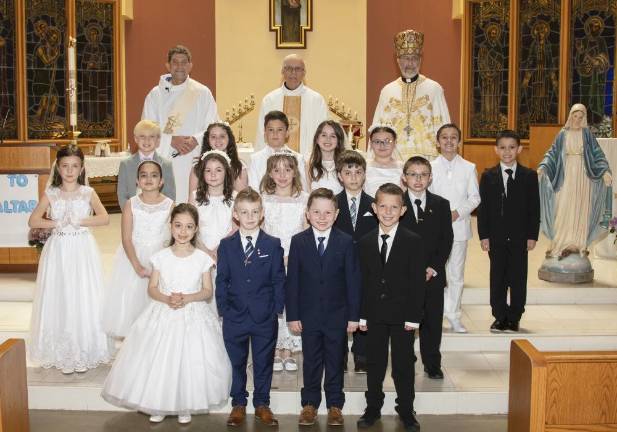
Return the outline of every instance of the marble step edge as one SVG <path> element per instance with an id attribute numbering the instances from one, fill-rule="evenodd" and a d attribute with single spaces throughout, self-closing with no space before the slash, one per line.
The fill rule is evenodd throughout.
<path id="1" fill-rule="evenodd" d="M 617 333 L 607 334 L 579 334 L 575 335 L 561 334 L 521 333 L 515 334 L 505 333 L 501 334 L 481 333 L 453 334 L 444 332 L 442 339 L 441 352 L 509 352 L 510 344 L 513 339 L 527 339 L 540 350 L 570 351 L 579 350 L 617 350 Z M 0 332 L 0 343 L 10 338 L 20 338 L 28 340 L 28 333 L 22 332 Z M 416 342 L 416 351 L 420 348 Z"/>
<path id="2" fill-rule="evenodd" d="M 532 288 L 528 288 L 526 302 L 527 305 L 583 305 L 606 304 L 617 304 L 617 287 L 571 287 Z M 489 288 L 464 288 L 462 302 L 463 305 L 485 305 L 489 304 L 490 298 L 490 293 Z"/>
<path id="3" fill-rule="evenodd" d="M 507 412 L 508 400 L 507 390 L 495 391 L 457 391 L 417 392 L 414 406 L 418 414 L 503 414 Z M 97 411 L 126 411 L 109 404 L 100 397 L 101 387 L 65 387 L 32 385 L 28 387 L 29 409 Z M 300 392 L 271 391 L 271 408 L 277 414 L 298 414 L 300 410 Z M 363 413 L 366 403 L 363 391 L 346 391 L 345 414 L 359 415 Z M 396 415 L 394 408 L 396 395 L 394 391 L 386 391 L 385 396 L 385 402 L 382 411 L 382 415 Z M 228 413 L 231 408 L 229 401 L 226 406 L 210 411 L 214 413 Z M 324 400 L 318 412 L 323 415 L 327 413 Z M 248 413 L 253 413 L 252 403 L 249 399 L 247 409 Z M 148 418 L 144 416 L 144 423 Z"/>

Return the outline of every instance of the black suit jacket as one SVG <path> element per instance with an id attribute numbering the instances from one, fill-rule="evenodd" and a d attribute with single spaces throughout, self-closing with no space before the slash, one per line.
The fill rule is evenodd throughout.
<path id="1" fill-rule="evenodd" d="M 333 226 L 352 236 L 355 245 L 366 234 L 378 226 L 378 222 L 375 216 L 371 205 L 374 200 L 371 196 L 362 191 L 358 205 L 358 212 L 355 231 L 352 224 L 347 194 L 344 188 L 337 196 L 339 214 Z"/>
<path id="2" fill-rule="evenodd" d="M 391 248 L 386 265 L 382 266 L 378 242 L 379 228 L 374 229 L 366 235 L 358 242 L 362 280 L 362 297 L 360 319 L 366 319 L 369 327 L 371 322 L 402 325 L 406 322 L 421 323 L 423 318 L 425 288 L 425 262 L 423 242 L 419 236 L 399 224 Z"/>
<path id="3" fill-rule="evenodd" d="M 414 211 L 415 205 L 411 201 L 407 190 L 404 195 L 404 204 L 408 208 L 400 223 L 404 226 L 417 234 L 422 238 L 424 242 L 426 260 L 426 266 L 432 268 L 437 272 L 437 276 L 431 279 L 431 285 L 435 284 L 441 289 L 447 285 L 445 269 L 445 266 L 450 254 L 453 242 L 453 235 L 451 213 L 449 201 L 438 195 L 432 193 L 427 190 L 423 221 L 417 222 Z"/>
<path id="4" fill-rule="evenodd" d="M 482 175 L 480 183 L 481 202 L 478 208 L 478 231 L 480 239 L 488 239 L 491 245 L 503 245 L 509 242 L 517 246 L 526 247 L 527 239 L 538 240 L 540 220 L 540 207 L 538 181 L 536 172 L 517 163 L 512 190 L 505 194 L 501 167 L 499 163 L 497 166 L 487 169 Z"/>

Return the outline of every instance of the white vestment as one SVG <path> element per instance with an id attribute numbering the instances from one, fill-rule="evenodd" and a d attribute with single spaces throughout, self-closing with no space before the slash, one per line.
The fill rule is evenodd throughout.
<path id="1" fill-rule="evenodd" d="M 250 158 L 250 163 L 248 171 L 248 182 L 250 187 L 261 193 L 259 186 L 263 177 L 266 173 L 268 158 L 276 152 L 271 146 L 266 146 L 266 147 L 253 153 Z M 303 190 L 308 191 L 308 185 L 306 177 L 305 162 L 303 155 L 292 150 L 289 147 L 285 146 L 283 148 L 293 153 L 296 158 L 298 164 Z"/>
<path id="2" fill-rule="evenodd" d="M 211 92 L 206 86 L 190 78 L 180 85 L 172 85 L 170 74 L 161 76 L 158 86 L 154 87 L 146 97 L 142 114 L 142 118 L 157 122 L 161 128 L 161 142 L 157 150 L 160 155 L 172 159 L 176 188 L 176 202 L 188 202 L 188 191 L 189 175 L 193 165 L 193 159 L 200 154 L 204 132 L 209 124 L 218 120 L 217 107 Z M 176 106 L 177 101 L 181 98 L 185 91 L 197 91 L 193 109 L 187 110 L 183 114 L 179 125 L 175 129 L 172 134 L 164 133 L 169 117 Z M 171 145 L 172 136 L 192 136 L 196 139 L 198 144 L 193 151 L 185 155 L 172 156 L 176 151 Z"/>
<path id="3" fill-rule="evenodd" d="M 454 234 L 454 240 L 450 255 L 446 265 L 447 286 L 444 291 L 444 315 L 450 320 L 461 320 L 461 302 L 464 280 L 464 272 L 467 249 L 467 241 L 472 238 L 471 219 L 471 213 L 480 203 L 479 189 L 475 164 L 468 161 L 457 155 L 450 162 L 441 155 L 431 162 L 433 180 L 429 187 L 430 191 L 449 200 L 451 211 L 457 210 L 459 217 L 452 225 Z"/>
<path id="4" fill-rule="evenodd" d="M 397 132 L 397 148 L 400 152 L 404 161 L 414 155 L 421 155 L 432 161 L 438 154 L 436 147 L 436 132 L 442 125 L 451 122 L 443 89 L 440 84 L 420 74 L 414 83 L 406 83 L 400 78 L 388 84 L 382 89 L 373 120 L 372 127 L 379 126 L 390 126 Z"/>
<path id="5" fill-rule="evenodd" d="M 328 108 L 323 96 L 303 84 L 294 90 L 288 90 L 283 83 L 281 87 L 274 90 L 269 93 L 263 98 L 260 109 L 254 146 L 255 150 L 259 150 L 265 147 L 264 136 L 264 119 L 266 114 L 271 111 L 276 110 L 283 111 L 284 96 L 301 96 L 300 144 L 300 153 L 307 159 L 309 158 L 312 150 L 313 140 L 316 129 L 321 122 L 328 119 Z"/>

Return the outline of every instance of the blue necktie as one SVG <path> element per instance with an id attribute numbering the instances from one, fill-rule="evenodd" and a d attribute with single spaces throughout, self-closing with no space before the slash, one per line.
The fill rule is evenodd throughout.
<path id="1" fill-rule="evenodd" d="M 321 258 L 324 255 L 325 251 L 324 241 L 326 237 L 318 237 L 318 253 Z"/>
<path id="2" fill-rule="evenodd" d="M 248 259 L 253 252 L 254 251 L 254 247 L 252 243 L 252 236 L 246 236 L 247 243 L 245 249 L 245 258 Z"/>

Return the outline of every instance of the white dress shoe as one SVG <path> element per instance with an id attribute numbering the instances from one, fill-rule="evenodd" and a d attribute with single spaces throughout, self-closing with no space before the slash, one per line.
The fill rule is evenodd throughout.
<path id="1" fill-rule="evenodd" d="M 293 372 L 298 370 L 297 362 L 294 358 L 288 357 L 283 360 L 283 365 L 285 370 Z"/>
<path id="2" fill-rule="evenodd" d="M 273 371 L 278 372 L 283 371 L 284 369 L 283 361 L 280 357 L 276 357 L 274 358 L 273 367 Z"/>
<path id="3" fill-rule="evenodd" d="M 162 422 L 165 418 L 165 416 L 159 415 L 151 415 L 149 421 L 153 423 L 158 423 Z"/>
<path id="4" fill-rule="evenodd" d="M 452 330 L 456 333 L 466 333 L 468 332 L 464 325 L 463 325 L 459 319 L 455 319 L 451 321 L 450 322 Z"/>
<path id="5" fill-rule="evenodd" d="M 185 415 L 179 415 L 178 418 L 178 423 L 183 424 L 187 424 L 191 422 L 191 415 L 189 414 Z"/>

